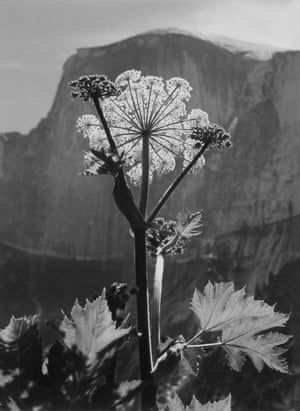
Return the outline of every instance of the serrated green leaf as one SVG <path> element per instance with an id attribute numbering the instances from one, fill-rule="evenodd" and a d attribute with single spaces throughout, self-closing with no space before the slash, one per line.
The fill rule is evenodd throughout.
<path id="1" fill-rule="evenodd" d="M 210 331 L 219 330 L 228 325 L 248 319 L 261 320 L 261 322 L 256 324 L 257 328 L 261 325 L 262 331 L 268 329 L 276 327 L 282 327 L 288 321 L 289 315 L 284 314 L 274 311 L 275 306 L 271 306 L 260 300 L 255 300 L 253 296 L 246 296 L 245 288 L 235 291 L 233 282 L 224 283 L 224 282 L 213 284 L 209 281 L 205 287 L 203 293 L 196 289 L 193 296 L 192 303 L 192 309 L 200 321 L 200 326 L 203 331 Z"/>
<path id="2" fill-rule="evenodd" d="M 231 409 L 231 395 L 229 394 L 224 400 L 209 402 L 203 405 L 194 397 L 193 398 L 191 403 L 187 409 L 187 411 L 230 411 Z"/>
<path id="3" fill-rule="evenodd" d="M 231 411 L 231 394 L 223 400 L 218 401 L 214 402 L 210 402 L 202 405 L 194 396 L 189 406 L 185 407 L 178 395 L 176 394 L 174 398 L 170 402 L 167 407 L 167 411 Z"/>
<path id="4" fill-rule="evenodd" d="M 291 337 L 277 332 L 269 332 L 264 335 L 253 336 L 253 332 L 249 333 L 249 328 L 252 324 L 244 323 L 246 324 L 241 323 L 234 327 L 229 327 L 223 331 L 223 336 L 224 348 L 228 357 L 228 362 L 231 368 L 237 371 L 240 371 L 246 355 L 251 359 L 254 365 L 259 372 L 263 369 L 264 364 L 273 369 L 283 373 L 289 373 L 287 361 L 281 356 L 288 350 L 278 346 L 286 343 Z"/>
<path id="5" fill-rule="evenodd" d="M 186 239 L 190 239 L 200 234 L 201 234 L 202 230 L 201 231 L 202 223 L 202 211 L 197 212 L 192 214 L 189 214 L 182 212 L 178 214 L 177 219 L 176 232 L 182 237 Z"/>
<path id="6" fill-rule="evenodd" d="M 88 359 L 89 364 L 93 363 L 96 359 L 99 352 L 104 351 L 122 338 L 129 334 L 131 328 L 116 328 L 116 324 L 112 319 L 111 313 L 108 307 L 104 289 L 101 296 L 91 302 L 87 300 L 85 306 L 82 308 L 77 299 L 71 311 L 71 317 L 70 319 L 65 315 L 63 320 L 60 326 L 60 330 L 64 333 L 64 344 L 70 348 L 74 346 L 82 352 Z"/>
<path id="7" fill-rule="evenodd" d="M 200 328 L 199 337 L 203 332 L 222 331 L 222 346 L 225 350 L 228 356 L 228 362 L 231 368 L 237 371 L 240 371 L 246 355 L 250 357 L 254 365 L 260 372 L 264 364 L 283 373 L 288 372 L 286 361 L 280 356 L 287 350 L 277 347 L 289 341 L 290 337 L 279 333 L 272 333 L 268 331 L 274 328 L 283 327 L 289 319 L 289 315 L 280 313 L 274 311 L 275 306 L 271 306 L 260 300 L 256 300 L 251 296 L 247 297 L 244 288 L 236 291 L 232 282 L 226 283 L 219 283 L 213 284 L 209 281 L 202 293 L 196 289 L 192 301 L 192 309 L 200 321 Z"/>

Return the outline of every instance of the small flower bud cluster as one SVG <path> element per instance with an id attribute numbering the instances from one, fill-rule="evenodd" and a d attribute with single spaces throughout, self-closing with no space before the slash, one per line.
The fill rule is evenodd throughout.
<path id="1" fill-rule="evenodd" d="M 91 152 L 85 153 L 84 160 L 84 165 L 85 169 L 82 174 L 87 176 L 94 175 L 107 174 L 115 176 L 123 164 L 123 159 L 121 155 L 120 158 L 117 154 L 110 151 L 106 149 L 102 149 L 98 151 L 91 149 Z"/>
<path id="2" fill-rule="evenodd" d="M 195 148 L 201 148 L 203 144 L 208 143 L 210 147 L 218 149 L 228 149 L 232 146 L 231 137 L 229 133 L 225 131 L 225 129 L 220 126 L 216 124 L 210 124 L 204 127 L 195 127 L 190 137 L 191 139 L 196 141 L 194 147 Z"/>
<path id="3" fill-rule="evenodd" d="M 120 92 L 119 88 L 111 81 L 107 77 L 106 75 L 98 75 L 86 75 L 82 76 L 75 80 L 70 81 L 69 85 L 72 89 L 70 95 L 74 98 L 80 98 L 85 101 L 88 101 L 89 99 L 96 98 L 104 99 L 113 96 L 119 96 Z"/>
<path id="4" fill-rule="evenodd" d="M 152 227 L 147 230 L 147 236 L 146 243 L 147 249 L 150 255 L 156 256 L 158 249 L 170 244 L 170 247 L 167 248 L 167 254 L 172 255 L 176 255 L 185 253 L 187 241 L 183 237 L 178 237 L 176 228 L 177 226 L 177 222 L 172 220 L 167 221 L 163 218 L 156 218 L 153 223 Z"/>

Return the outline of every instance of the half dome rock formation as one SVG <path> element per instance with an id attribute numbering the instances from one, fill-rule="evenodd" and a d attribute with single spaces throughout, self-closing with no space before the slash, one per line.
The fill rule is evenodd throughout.
<path id="1" fill-rule="evenodd" d="M 50 112 L 27 136 L 8 133 L 1 139 L 0 188 L 0 241 L 44 255 L 57 255 L 69 258 L 103 260 L 113 258 L 126 258 L 130 246 L 126 224 L 115 208 L 110 193 L 113 181 L 108 177 L 85 177 L 78 174 L 82 169 L 82 153 L 86 144 L 75 131 L 75 121 L 80 114 L 93 111 L 90 106 L 70 100 L 67 82 L 85 73 L 105 73 L 113 79 L 122 71 L 133 68 L 141 69 L 143 73 L 169 77 L 180 76 L 189 80 L 193 88 L 190 107 L 200 107 L 209 113 L 211 120 L 229 128 L 233 136 L 234 148 L 228 153 L 208 153 L 206 166 L 200 175 L 188 177 L 164 211 L 165 215 L 173 218 L 182 207 L 189 210 L 204 209 L 204 231 L 202 241 L 194 245 L 194 254 L 199 255 L 209 248 L 209 255 L 215 255 L 221 249 L 230 255 L 236 270 L 240 269 L 253 286 L 265 284 L 270 273 L 278 273 L 284 264 L 298 257 L 300 247 L 297 235 L 299 230 L 300 186 L 300 116 L 300 52 L 276 52 L 267 60 L 237 49 L 232 49 L 183 33 L 173 31 L 157 31 L 140 35 L 108 46 L 82 49 L 68 59 Z M 155 197 L 170 178 L 154 180 L 152 188 Z"/>

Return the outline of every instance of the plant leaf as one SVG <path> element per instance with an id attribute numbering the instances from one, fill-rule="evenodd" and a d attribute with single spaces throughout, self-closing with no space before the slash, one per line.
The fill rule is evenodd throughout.
<path id="1" fill-rule="evenodd" d="M 155 219 L 147 231 L 147 248 L 151 255 L 156 256 L 158 251 L 162 251 L 166 255 L 172 255 L 183 254 L 186 250 L 189 240 L 203 232 L 201 231 L 202 223 L 201 225 L 202 211 L 191 213 L 182 212 L 177 215 L 177 221 L 170 220 L 168 221 L 160 217 Z"/>
<path id="2" fill-rule="evenodd" d="M 125 381 L 119 384 L 119 385 L 115 390 L 114 392 L 117 398 L 116 399 L 114 403 L 115 405 L 120 404 L 124 402 L 127 402 L 133 399 L 141 388 L 142 386 L 142 381 L 140 380 L 133 380 L 129 381 Z"/>
<path id="3" fill-rule="evenodd" d="M 38 330 L 38 316 L 33 316 L 17 318 L 12 316 L 8 325 L 0 331 L 0 366 L 2 378 L 0 384 L 4 391 L 11 394 L 13 398 L 29 406 L 37 400 L 42 391 L 40 385 L 43 378 L 41 371 L 42 365 L 42 342 Z"/>
<path id="4" fill-rule="evenodd" d="M 266 332 L 272 329 L 284 326 L 289 319 L 289 315 L 280 313 L 274 311 L 275 306 L 271 306 L 260 300 L 256 300 L 251 296 L 247 297 L 244 288 L 234 291 L 234 286 L 232 282 L 226 283 L 219 283 L 213 284 L 209 281 L 202 294 L 199 290 L 195 290 L 192 301 L 192 309 L 200 321 L 200 331 L 198 337 L 204 332 L 221 331 L 223 345 L 228 357 L 229 366 L 235 370 L 240 371 L 246 355 L 249 356 L 257 370 L 260 372 L 264 364 L 276 370 L 284 373 L 288 372 L 287 363 L 280 357 L 287 349 L 277 347 L 288 341 L 291 337 L 278 333 Z"/>
<path id="5" fill-rule="evenodd" d="M 201 231 L 202 223 L 202 211 L 199 211 L 195 213 L 189 214 L 182 212 L 178 214 L 177 219 L 176 232 L 182 237 L 186 239 L 190 239 L 200 234 L 201 234 L 202 230 Z"/>
<path id="6" fill-rule="evenodd" d="M 10 398 L 8 403 L 7 404 L 9 410 L 12 411 L 21 411 L 21 410 L 16 403 L 12 398 Z"/>
<path id="7" fill-rule="evenodd" d="M 189 406 L 185 407 L 178 395 L 176 394 L 170 402 L 167 407 L 168 411 L 231 411 L 231 397 L 230 393 L 224 400 L 214 402 L 210 402 L 202 405 L 194 396 Z"/>
<path id="8" fill-rule="evenodd" d="M 82 308 L 77 299 L 76 300 L 71 311 L 71 319 L 65 316 L 60 326 L 60 330 L 64 332 L 64 344 L 70 348 L 76 346 L 88 359 L 89 364 L 93 363 L 97 357 L 97 353 L 105 350 L 122 338 L 128 335 L 131 329 L 132 328 L 116 328 L 116 323 L 112 320 L 112 316 L 105 297 L 105 289 L 100 297 L 91 302 L 87 300 L 85 306 Z"/>
<path id="9" fill-rule="evenodd" d="M 31 329 L 36 327 L 37 321 L 37 316 L 28 317 L 24 316 L 25 317 L 16 318 L 12 316 L 9 323 L 5 328 L 0 331 L 0 345 L 12 348 L 17 346 L 20 341 Z"/>
<path id="10" fill-rule="evenodd" d="M 253 322 L 244 324 L 242 322 L 235 327 L 230 327 L 224 330 L 223 335 L 224 348 L 227 354 L 229 366 L 236 371 L 240 371 L 244 362 L 245 357 L 247 354 L 259 372 L 263 369 L 264 364 L 273 369 L 283 373 L 289 373 L 287 361 L 281 356 L 288 350 L 278 346 L 286 343 L 291 337 L 277 332 L 269 332 L 263 335 L 258 335 L 253 337 L 253 334 L 249 335 L 249 329 L 252 323 Z"/>
<path id="11" fill-rule="evenodd" d="M 209 402 L 203 405 L 201 405 L 199 401 L 194 397 L 193 397 L 192 401 L 187 409 L 187 411 L 230 411 L 231 409 L 231 395 L 229 394 L 224 400 Z"/>
<path id="12" fill-rule="evenodd" d="M 185 411 L 186 409 L 180 398 L 176 393 L 167 406 L 168 407 L 159 408 L 160 411 L 166 410 L 167 411 Z"/>
<path id="13" fill-rule="evenodd" d="M 95 367 L 87 366 L 87 360 L 85 355 L 74 346 L 71 349 L 57 341 L 56 341 L 49 351 L 48 355 L 47 374 L 45 378 L 46 384 L 49 389 L 49 401 L 52 405 L 52 409 L 68 409 L 72 403 L 76 402 L 79 400 L 81 404 L 90 397 L 90 393 L 94 391 L 100 381 L 101 375 L 97 379 L 97 384 L 94 380 L 93 372 Z"/>
<path id="14" fill-rule="evenodd" d="M 245 288 L 235 291 L 233 282 L 224 283 L 224 282 L 212 284 L 210 280 L 205 287 L 203 293 L 196 289 L 193 296 L 192 303 L 192 309 L 200 321 L 200 326 L 203 331 L 209 331 L 220 330 L 228 325 L 243 320 L 252 319 L 262 320 L 257 324 L 257 328 L 261 324 L 262 331 L 276 327 L 282 327 L 288 321 L 289 315 L 284 314 L 274 311 L 275 306 L 271 306 L 260 300 L 255 300 L 253 296 L 246 296 Z"/>

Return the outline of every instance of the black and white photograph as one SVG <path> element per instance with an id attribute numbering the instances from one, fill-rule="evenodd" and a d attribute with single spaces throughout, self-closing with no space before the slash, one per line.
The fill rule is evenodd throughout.
<path id="1" fill-rule="evenodd" d="M 0 0 L 0 411 L 300 411 L 300 0 Z"/>

